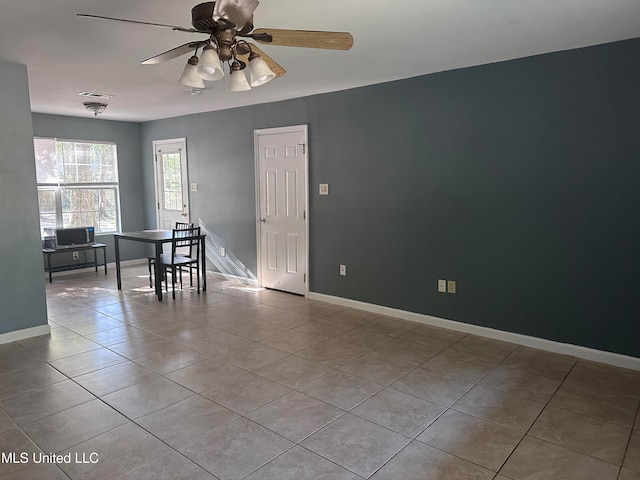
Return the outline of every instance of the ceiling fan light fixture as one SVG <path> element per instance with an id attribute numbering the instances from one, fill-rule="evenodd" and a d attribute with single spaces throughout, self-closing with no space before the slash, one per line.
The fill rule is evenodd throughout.
<path id="1" fill-rule="evenodd" d="M 276 75 L 262 58 L 256 53 L 252 52 L 249 57 L 249 65 L 250 83 L 251 87 L 255 87 L 263 85 L 274 79 Z"/>
<path id="2" fill-rule="evenodd" d="M 241 64 L 237 61 L 235 61 L 231 64 L 229 86 L 228 88 L 229 92 L 238 92 L 251 90 L 251 87 L 248 82 L 243 68 Z"/>
<path id="3" fill-rule="evenodd" d="M 197 72 L 201 79 L 209 81 L 215 81 L 223 78 L 224 74 L 220 60 L 216 49 L 210 44 L 205 46 L 202 52 L 197 68 Z"/>
<path id="4" fill-rule="evenodd" d="M 198 57 L 194 55 L 195 56 L 190 57 L 185 66 L 182 74 L 179 80 L 180 84 L 193 88 L 200 89 L 206 88 L 202 79 L 198 74 L 197 69 L 198 61 Z"/>
<path id="5" fill-rule="evenodd" d="M 262 28 L 254 29 L 253 14 L 260 0 L 216 0 L 202 2 L 191 9 L 191 28 L 167 24 L 88 14 L 76 14 L 83 17 L 167 28 L 176 31 L 209 36 L 180 45 L 142 61 L 143 65 L 155 65 L 194 52 L 178 81 L 182 84 L 191 88 L 192 94 L 197 95 L 205 88 L 204 81 L 215 81 L 224 78 L 223 63 L 227 64 L 233 77 L 229 82 L 228 90 L 236 92 L 263 85 L 276 78 L 285 74 L 286 70 L 253 43 L 248 43 L 244 38 L 249 38 L 258 43 L 270 45 L 315 48 L 335 50 L 349 50 L 353 44 L 353 36 L 347 32 L 316 31 Z M 90 97 L 99 95 L 87 93 Z"/>

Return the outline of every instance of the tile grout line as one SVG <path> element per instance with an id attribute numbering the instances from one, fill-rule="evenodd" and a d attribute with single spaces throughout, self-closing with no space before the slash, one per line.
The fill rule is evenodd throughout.
<path id="1" fill-rule="evenodd" d="M 501 471 L 516 451 L 528 434 L 545 410 L 553 397 L 564 383 L 573 369 L 577 363 L 577 359 L 565 375 L 561 383 L 555 388 L 554 392 L 544 404 L 544 406 L 536 417 L 531 424 L 523 434 L 522 437 L 511 452 L 507 457 L 498 470 L 496 474 L 500 474 Z"/>
<path id="2" fill-rule="evenodd" d="M 622 474 L 622 469 L 624 466 L 626 460 L 629 453 L 629 449 L 631 445 L 631 440 L 635 432 L 636 427 L 640 428 L 640 402 L 636 411 L 636 416 L 634 422 L 631 427 L 631 431 L 627 443 L 620 467 L 619 476 Z M 639 473 L 640 475 L 640 472 L 636 472 Z"/>

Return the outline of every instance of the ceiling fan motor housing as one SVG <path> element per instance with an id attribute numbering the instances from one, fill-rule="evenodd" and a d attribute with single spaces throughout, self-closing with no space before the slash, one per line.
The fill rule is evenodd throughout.
<path id="1" fill-rule="evenodd" d="M 233 47 L 236 42 L 235 37 L 234 31 L 230 29 L 224 30 L 216 30 L 214 34 L 217 40 L 219 51 L 219 56 L 222 61 L 226 61 L 230 60 L 233 56 Z"/>
<path id="2" fill-rule="evenodd" d="M 192 24 L 195 29 L 205 32 L 209 32 L 219 25 L 213 20 L 213 15 L 215 6 L 215 2 L 204 2 L 193 7 L 191 11 L 192 17 Z"/>

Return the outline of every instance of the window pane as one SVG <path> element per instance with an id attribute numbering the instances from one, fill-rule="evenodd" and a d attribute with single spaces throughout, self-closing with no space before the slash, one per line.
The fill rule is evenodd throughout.
<path id="1" fill-rule="evenodd" d="M 173 192 L 165 191 L 164 199 L 165 203 L 165 210 L 182 211 L 182 196 L 180 192 Z"/>
<path id="2" fill-rule="evenodd" d="M 94 189 L 64 189 L 62 192 L 62 202 L 63 222 L 64 228 L 73 227 L 81 227 L 94 225 L 94 214 L 96 210 L 96 193 Z"/>
<path id="3" fill-rule="evenodd" d="M 76 178 L 75 183 L 93 183 L 93 173 L 90 165 L 86 164 L 78 164 L 75 168 L 75 176 Z"/>
<path id="4" fill-rule="evenodd" d="M 58 174 L 55 139 L 34 139 L 34 146 L 36 166 L 37 182 L 40 183 L 58 183 Z"/>
<path id="5" fill-rule="evenodd" d="M 56 142 L 58 156 L 61 160 L 60 167 L 64 173 L 63 176 L 65 183 L 90 183 L 117 182 L 116 150 L 115 145 L 109 144 L 94 144 L 74 142 Z"/>
<path id="6" fill-rule="evenodd" d="M 52 189 L 48 190 L 38 190 L 39 209 L 41 213 L 55 213 L 55 190 Z"/>
<path id="7" fill-rule="evenodd" d="M 92 178 L 92 182 L 117 182 L 117 176 L 116 150 L 114 145 L 104 144 L 90 144 L 89 155 L 89 162 L 91 166 Z"/>
<path id="8" fill-rule="evenodd" d="M 76 164 L 76 158 L 74 144 L 70 142 L 57 142 L 56 145 L 59 158 L 61 162 L 59 166 L 63 174 L 63 183 L 76 183 L 77 179 Z"/>
<path id="9" fill-rule="evenodd" d="M 65 228 L 70 227 L 76 227 L 95 226 L 95 233 L 112 232 L 117 231 L 117 192 L 115 187 L 110 187 L 106 188 L 93 188 L 89 189 L 81 188 L 76 188 L 64 189 L 62 193 L 63 217 L 63 224 Z"/>
<path id="10" fill-rule="evenodd" d="M 117 230 L 117 210 L 116 193 L 115 189 L 100 189 L 98 192 L 99 198 L 98 200 L 99 204 L 97 221 L 95 226 L 97 231 L 106 231 L 111 232 Z"/>
<path id="11" fill-rule="evenodd" d="M 83 164 L 87 165 L 89 162 L 89 145 L 85 143 L 74 143 L 75 151 L 75 163 L 79 164 Z"/>
<path id="12" fill-rule="evenodd" d="M 163 180 L 164 188 L 164 208 L 167 210 L 182 211 L 182 184 L 180 153 L 173 153 L 171 154 L 164 154 L 162 155 L 164 182 Z"/>
<path id="13" fill-rule="evenodd" d="M 95 226 L 95 212 L 84 211 L 86 212 L 79 212 L 63 213 L 63 224 L 64 228 L 71 228 L 91 226 Z"/>
<path id="14" fill-rule="evenodd" d="M 56 224 L 55 192 L 56 191 L 52 189 L 47 190 L 38 190 L 38 197 L 40 213 L 40 221 L 41 235 L 42 237 L 51 235 L 55 232 Z"/>

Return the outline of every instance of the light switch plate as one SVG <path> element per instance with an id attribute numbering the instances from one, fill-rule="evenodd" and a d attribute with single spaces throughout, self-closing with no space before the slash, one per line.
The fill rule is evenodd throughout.
<path id="1" fill-rule="evenodd" d="M 442 293 L 446 293 L 447 289 L 447 284 L 446 280 L 442 279 L 439 279 L 438 282 L 438 292 Z"/>
<path id="2" fill-rule="evenodd" d="M 451 281 L 451 280 L 447 282 L 447 289 L 448 293 L 453 294 L 457 293 L 456 292 L 456 281 Z"/>
<path id="3" fill-rule="evenodd" d="M 191 191 L 193 192 L 197 192 L 198 190 L 198 184 L 196 183 L 191 183 Z"/>
<path id="4" fill-rule="evenodd" d="M 319 184 L 319 194 L 322 195 L 328 195 L 329 193 L 329 184 Z"/>

